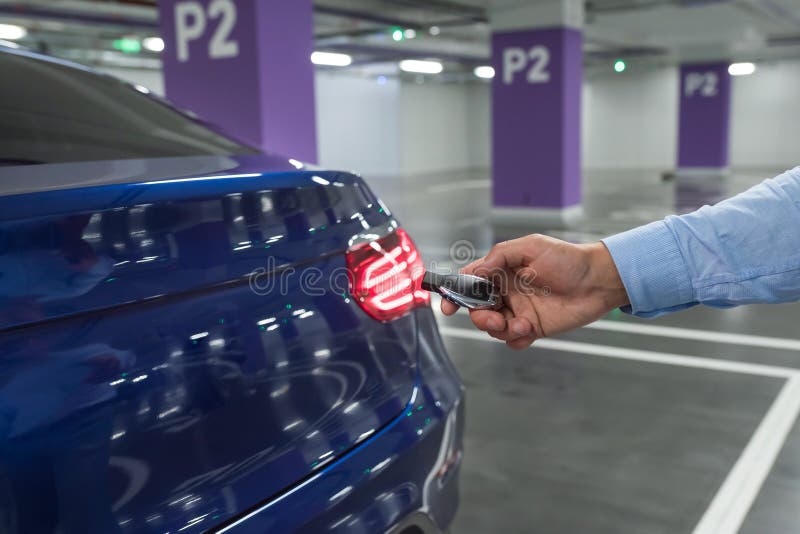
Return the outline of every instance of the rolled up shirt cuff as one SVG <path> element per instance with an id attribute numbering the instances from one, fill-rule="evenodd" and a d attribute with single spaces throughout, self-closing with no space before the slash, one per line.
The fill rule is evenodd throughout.
<path id="1" fill-rule="evenodd" d="M 650 316 L 655 312 L 693 302 L 693 290 L 686 264 L 678 247 L 674 236 L 664 221 L 658 221 L 602 240 L 611 254 L 627 292 L 631 305 L 631 313 L 644 316 Z"/>

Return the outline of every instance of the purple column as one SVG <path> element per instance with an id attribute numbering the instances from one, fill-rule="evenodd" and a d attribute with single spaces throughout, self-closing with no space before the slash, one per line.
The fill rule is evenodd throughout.
<path id="1" fill-rule="evenodd" d="M 218 125 L 235 136 L 263 149 L 315 163 L 317 159 L 313 65 L 310 60 L 313 44 L 312 0 L 159 0 L 160 28 L 166 46 L 162 56 L 167 97 L 178 106 L 192 111 L 202 118 Z"/>
<path id="2" fill-rule="evenodd" d="M 731 81 L 727 69 L 727 63 L 714 63 L 710 64 L 690 64 L 682 65 L 680 71 L 680 104 L 678 154 L 678 169 L 723 169 L 729 166 L 729 134 Z"/>
<path id="3" fill-rule="evenodd" d="M 582 68 L 582 33 L 576 29 L 560 27 L 495 33 L 492 37 L 492 62 L 496 72 L 492 87 L 493 119 L 493 205 L 496 211 L 508 213 L 507 208 L 525 208 L 529 213 L 550 212 L 557 218 L 567 208 L 578 207 L 581 201 L 581 156 L 580 137 Z"/>

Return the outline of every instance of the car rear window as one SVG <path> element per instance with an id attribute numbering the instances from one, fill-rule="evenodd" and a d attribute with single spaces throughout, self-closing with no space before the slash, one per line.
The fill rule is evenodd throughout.
<path id="1" fill-rule="evenodd" d="M 208 155 L 258 154 L 256 149 L 229 138 L 167 105 L 136 87 L 111 77 L 56 62 L 21 54 L 0 52 L 0 166 L 142 158 Z"/>

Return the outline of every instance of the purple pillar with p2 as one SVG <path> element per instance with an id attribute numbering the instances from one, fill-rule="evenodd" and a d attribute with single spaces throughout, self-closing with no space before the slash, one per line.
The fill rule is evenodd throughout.
<path id="1" fill-rule="evenodd" d="M 189 110 L 238 138 L 262 149 L 310 162 L 317 161 L 314 86 L 314 72 L 310 57 L 313 47 L 313 17 L 312 0 L 158 0 L 160 27 L 165 46 L 162 56 L 167 98 L 178 106 Z"/>
<path id="2" fill-rule="evenodd" d="M 493 205 L 496 211 L 517 211 L 524 216 L 523 207 L 531 213 L 542 212 L 558 213 L 569 208 L 579 206 L 581 201 L 581 135 L 582 33 L 574 28 L 558 27 L 552 28 L 495 32 L 492 38 L 492 54 L 495 73 L 492 88 L 493 122 L 492 126 L 493 150 Z"/>
<path id="3" fill-rule="evenodd" d="M 726 169 L 729 164 L 729 136 L 731 93 L 731 79 L 727 71 L 728 63 L 713 63 L 709 64 L 685 64 L 680 67 L 680 105 L 679 118 L 678 169 Z"/>

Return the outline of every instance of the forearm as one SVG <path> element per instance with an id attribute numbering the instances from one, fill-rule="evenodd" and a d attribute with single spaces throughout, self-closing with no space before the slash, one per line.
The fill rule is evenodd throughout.
<path id="1" fill-rule="evenodd" d="M 726 201 L 680 217 L 674 216 L 603 240 L 610 252 L 630 299 L 632 313 L 643 316 L 653 316 L 701 303 L 716 306 L 727 306 L 757 302 L 786 302 L 800 299 L 800 166 Z"/>

